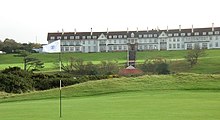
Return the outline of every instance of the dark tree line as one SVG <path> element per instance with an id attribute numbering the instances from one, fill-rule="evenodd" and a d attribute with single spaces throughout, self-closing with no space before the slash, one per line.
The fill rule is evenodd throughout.
<path id="1" fill-rule="evenodd" d="M 2 51 L 8 53 L 17 53 L 21 50 L 24 50 L 30 52 L 35 52 L 31 49 L 36 48 L 40 48 L 41 46 L 40 44 L 32 43 L 17 43 L 15 40 L 6 38 L 4 41 L 1 41 L 0 39 L 0 51 Z"/>

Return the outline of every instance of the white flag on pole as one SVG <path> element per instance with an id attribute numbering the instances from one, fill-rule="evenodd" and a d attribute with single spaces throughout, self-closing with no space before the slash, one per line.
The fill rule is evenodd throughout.
<path id="1" fill-rule="evenodd" d="M 55 41 L 49 44 L 43 46 L 43 52 L 52 53 L 60 52 L 60 40 L 56 40 L 58 41 Z"/>

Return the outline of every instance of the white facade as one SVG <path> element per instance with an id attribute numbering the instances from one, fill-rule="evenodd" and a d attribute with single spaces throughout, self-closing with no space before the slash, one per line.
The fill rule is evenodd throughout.
<path id="1" fill-rule="evenodd" d="M 182 28 L 171 30 L 162 30 L 140 31 L 130 31 L 108 32 L 85 32 L 75 33 L 77 32 L 64 33 L 62 36 L 62 33 L 48 33 L 48 44 L 58 39 L 61 39 L 61 51 L 66 52 L 83 52 L 87 53 L 92 52 L 103 52 L 126 51 L 128 48 L 128 43 L 134 42 L 138 43 L 138 51 L 149 50 L 182 50 L 193 49 L 196 45 L 201 47 L 199 48 L 209 49 L 213 49 L 220 48 L 220 27 L 215 28 L 202 28 L 180 29 Z"/>

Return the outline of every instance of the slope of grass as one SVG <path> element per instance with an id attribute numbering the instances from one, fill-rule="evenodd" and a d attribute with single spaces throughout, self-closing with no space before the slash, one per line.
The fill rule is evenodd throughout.
<path id="1" fill-rule="evenodd" d="M 210 75 L 188 74 L 176 74 L 178 75 L 156 76 L 158 75 L 148 76 L 144 76 L 136 78 L 120 78 L 108 80 L 93 81 L 63 88 L 62 91 L 62 120 L 68 120 L 76 119 L 79 120 L 143 120 L 147 119 L 154 120 L 196 120 L 216 120 L 220 119 L 219 109 L 220 111 L 220 75 Z M 12 97 L 1 97 L 0 102 L 0 113 L 1 119 L 6 120 L 59 120 L 59 90 L 56 89 L 19 95 L 15 95 Z"/>
<path id="2" fill-rule="evenodd" d="M 103 80 L 86 82 L 86 83 L 79 84 L 72 86 L 64 87 L 62 90 L 62 96 L 66 98 L 72 97 L 83 96 L 90 96 L 100 94 L 105 94 L 123 92 L 137 91 L 156 90 L 219 90 L 220 88 L 220 75 L 214 75 L 206 74 L 208 75 L 196 74 L 177 74 L 175 75 L 159 75 L 143 76 L 136 78 L 122 78 Z M 59 90 L 57 89 L 53 89 L 51 90 L 44 91 L 38 92 L 33 92 L 20 95 L 18 95 L 10 97 L 3 97 L 1 98 L 5 98 L 0 100 L 0 102 L 9 101 L 29 100 L 30 99 L 48 99 L 55 98 L 58 96 Z"/>

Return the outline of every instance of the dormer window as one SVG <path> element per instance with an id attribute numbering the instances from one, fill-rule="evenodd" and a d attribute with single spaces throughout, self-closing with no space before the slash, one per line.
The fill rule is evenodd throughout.
<path id="1" fill-rule="evenodd" d="M 142 38 L 142 35 L 139 35 L 139 38 Z"/>
<path id="2" fill-rule="evenodd" d="M 203 35 L 206 35 L 206 32 L 203 32 Z"/>
<path id="3" fill-rule="evenodd" d="M 87 36 L 87 39 L 91 39 L 91 36 Z"/>
<path id="4" fill-rule="evenodd" d="M 199 34 L 199 32 L 195 32 L 194 35 L 198 36 Z"/>
<path id="5" fill-rule="evenodd" d="M 191 33 L 187 33 L 187 36 L 191 36 Z"/>
<path id="6" fill-rule="evenodd" d="M 131 33 L 131 37 L 133 38 L 134 37 L 134 33 Z"/>
<path id="7" fill-rule="evenodd" d="M 117 38 L 117 35 L 114 35 L 113 38 Z"/>
<path id="8" fill-rule="evenodd" d="M 168 34 L 169 37 L 173 37 L 172 36 L 171 32 L 170 34 Z"/>
<path id="9" fill-rule="evenodd" d="M 124 38 L 127 38 L 127 35 L 124 35 Z"/>
<path id="10" fill-rule="evenodd" d="M 111 39 L 112 37 L 110 34 L 109 38 Z"/>
<path id="11" fill-rule="evenodd" d="M 153 35 L 151 34 L 149 34 L 149 37 L 153 37 Z"/>
<path id="12" fill-rule="evenodd" d="M 60 40 L 61 38 L 61 36 L 57 36 L 57 39 Z"/>
<path id="13" fill-rule="evenodd" d="M 179 36 L 179 34 L 178 33 L 174 33 L 174 36 Z"/>
<path id="14" fill-rule="evenodd" d="M 67 39 L 67 36 L 64 36 L 64 39 Z"/>
<path id="15" fill-rule="evenodd" d="M 122 38 L 122 35 L 118 35 L 118 38 Z"/>
<path id="16" fill-rule="evenodd" d="M 157 34 L 154 34 L 154 37 L 157 37 Z"/>
<path id="17" fill-rule="evenodd" d="M 218 33 L 219 35 L 219 31 L 215 31 L 216 36 Z"/>
<path id="18" fill-rule="evenodd" d="M 213 35 L 213 32 L 208 32 L 208 35 Z"/>
<path id="19" fill-rule="evenodd" d="M 51 36 L 50 39 L 53 40 L 56 38 L 53 36 Z"/>
<path id="20" fill-rule="evenodd" d="M 147 34 L 144 34 L 144 38 L 147 38 Z"/>
<path id="21" fill-rule="evenodd" d="M 70 36 L 70 39 L 74 39 L 74 36 Z"/>
<path id="22" fill-rule="evenodd" d="M 185 36 L 185 33 L 181 33 L 181 36 Z"/>

